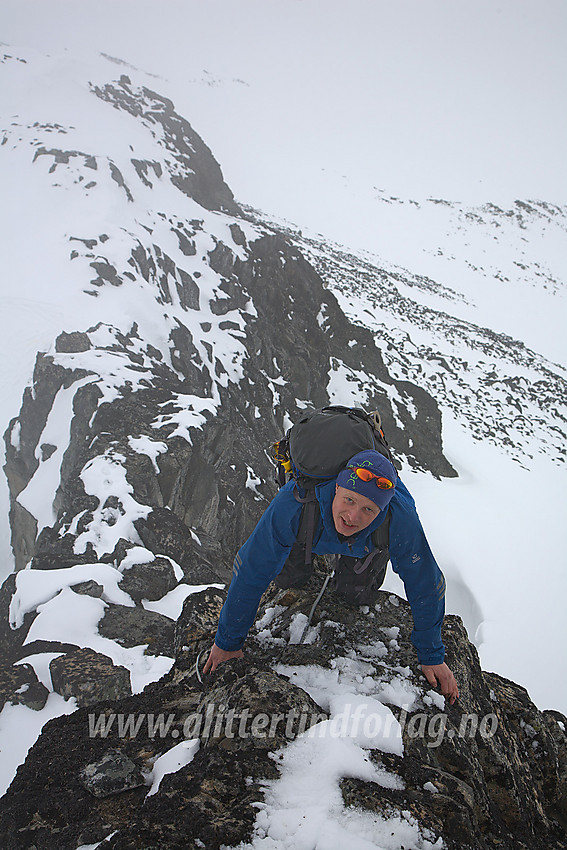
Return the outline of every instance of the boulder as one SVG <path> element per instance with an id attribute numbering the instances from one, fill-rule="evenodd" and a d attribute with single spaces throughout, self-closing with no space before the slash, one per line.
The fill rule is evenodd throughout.
<path id="1" fill-rule="evenodd" d="M 38 680 L 34 668 L 29 664 L 23 663 L 10 666 L 0 667 L 0 705 L 10 701 L 13 705 L 22 704 L 38 711 L 45 706 L 49 693 L 46 687 Z"/>
<path id="2" fill-rule="evenodd" d="M 122 646 L 131 647 L 147 644 L 147 654 L 162 655 L 173 657 L 174 651 L 174 640 L 175 622 L 169 618 L 156 612 L 148 611 L 141 607 L 128 607 L 120 605 L 110 604 L 106 607 L 104 617 L 99 621 L 98 629 L 101 636 L 114 640 Z"/>
<path id="3" fill-rule="evenodd" d="M 189 647 L 193 647 L 196 643 L 204 638 L 208 639 L 212 645 L 218 622 L 219 615 L 227 592 L 212 588 L 192 594 L 185 600 L 182 611 L 175 625 L 175 651 L 177 655 Z"/>
<path id="4" fill-rule="evenodd" d="M 103 700 L 115 700 L 123 698 L 131 693 L 130 673 L 126 668 L 114 665 L 110 658 L 87 648 L 81 648 L 71 654 L 67 654 L 54 659 L 50 662 L 50 671 L 54 690 L 66 699 L 74 697 L 80 706 L 92 705 Z"/>
<path id="5" fill-rule="evenodd" d="M 103 798 L 139 787 L 144 784 L 144 778 L 138 766 L 129 758 L 118 750 L 108 750 L 99 761 L 86 765 L 79 774 L 79 778 L 84 787 L 97 798 Z"/>
<path id="6" fill-rule="evenodd" d="M 154 601 L 160 599 L 178 585 L 174 569 L 168 558 L 158 558 L 148 563 L 136 564 L 123 571 L 123 577 L 121 581 L 120 588 L 128 594 L 138 603 L 143 599 Z"/>
<path id="7" fill-rule="evenodd" d="M 88 580 L 71 586 L 71 589 L 78 594 L 91 596 L 95 598 L 101 598 L 104 591 L 104 587 L 93 580 Z"/>

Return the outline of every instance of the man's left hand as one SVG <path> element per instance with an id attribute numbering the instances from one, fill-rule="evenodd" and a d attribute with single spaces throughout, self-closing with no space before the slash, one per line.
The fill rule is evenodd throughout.
<path id="1" fill-rule="evenodd" d="M 437 665 L 421 665 L 421 669 L 428 681 L 433 687 L 440 686 L 442 695 L 448 698 L 451 706 L 459 696 L 459 692 L 456 680 L 452 672 L 445 662 Z"/>

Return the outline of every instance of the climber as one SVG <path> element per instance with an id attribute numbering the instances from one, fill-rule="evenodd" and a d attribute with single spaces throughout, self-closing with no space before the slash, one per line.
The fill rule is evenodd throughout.
<path id="1" fill-rule="evenodd" d="M 452 705 L 460 694 L 454 675 L 444 660 L 445 652 L 441 637 L 444 609 L 445 581 L 426 540 L 413 500 L 389 459 L 372 449 L 356 453 L 334 479 L 317 486 L 315 490 L 318 513 L 307 553 L 305 524 L 302 520 L 303 507 L 294 481 L 289 481 L 273 499 L 251 535 L 236 555 L 230 588 L 220 615 L 215 641 L 204 667 L 204 673 L 212 672 L 224 660 L 243 656 L 242 646 L 255 618 L 261 597 L 272 580 L 280 587 L 301 587 L 311 575 L 311 553 L 339 556 L 336 569 L 335 591 L 358 604 L 372 603 L 385 576 L 388 559 L 403 581 L 414 619 L 412 639 L 423 674 L 433 687 L 439 686 Z M 385 546 L 376 545 L 385 532 Z"/>

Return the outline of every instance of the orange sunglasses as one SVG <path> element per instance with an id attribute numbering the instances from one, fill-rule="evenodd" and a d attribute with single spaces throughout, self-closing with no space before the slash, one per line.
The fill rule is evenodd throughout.
<path id="1" fill-rule="evenodd" d="M 375 481 L 377 488 L 386 490 L 393 488 L 394 484 L 390 480 L 385 477 L 377 475 L 368 469 L 360 467 L 349 467 L 356 474 L 358 478 L 365 482 Z"/>

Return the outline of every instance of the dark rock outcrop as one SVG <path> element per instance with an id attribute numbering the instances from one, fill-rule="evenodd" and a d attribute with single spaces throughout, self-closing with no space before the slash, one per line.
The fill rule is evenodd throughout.
<path id="1" fill-rule="evenodd" d="M 118 83 L 93 88 L 94 93 L 100 98 L 140 119 L 147 126 L 159 127 L 162 135 L 159 143 L 164 146 L 172 161 L 166 160 L 172 181 L 177 188 L 207 209 L 238 213 L 239 209 L 229 188 L 224 181 L 220 167 L 209 149 L 187 121 L 176 113 L 171 100 L 145 87 L 139 88 L 133 86 L 128 76 L 122 75 Z M 147 185 L 149 167 L 153 170 L 158 179 L 162 171 L 159 163 L 132 161 L 142 181 Z"/>
<path id="2" fill-rule="evenodd" d="M 294 616 L 309 614 L 322 577 L 320 564 L 306 591 L 267 590 L 260 613 L 270 625 L 248 641 L 245 659 L 226 662 L 214 673 L 201 678 L 195 662 L 211 644 L 221 599 L 208 592 L 188 597 L 178 627 L 183 636 L 172 671 L 141 694 L 115 702 L 106 701 L 50 722 L 0 804 L 0 822 L 6 850 L 35 846 L 64 850 L 111 835 L 108 848 L 141 848 L 229 847 L 250 839 L 266 782 L 276 781 L 280 773 L 272 755 L 329 714 L 329 707 L 317 704 L 301 685 L 314 669 L 324 674 L 361 666 L 386 705 L 389 692 L 404 686 L 413 700 L 408 711 L 390 700 L 389 707 L 400 722 L 404 756 L 375 749 L 367 752 L 374 764 L 404 780 L 395 788 L 347 777 L 339 781 L 344 805 L 388 819 L 403 811 L 433 838 L 442 836 L 447 850 L 543 850 L 565 848 L 567 769 L 566 719 L 556 712 L 538 712 L 523 688 L 479 668 L 477 655 L 457 617 L 447 617 L 444 638 L 462 690 L 458 702 L 442 709 L 416 668 L 414 651 L 409 640 L 412 625 L 407 602 L 382 592 L 375 608 L 367 613 L 345 604 L 329 590 L 313 614 L 311 643 L 288 643 Z M 187 765 L 163 777 L 156 792 L 146 797 L 156 759 L 187 738 L 200 740 L 200 748 Z M 85 775 L 101 777 L 102 791 L 85 787 Z M 109 763 L 119 785 L 106 787 L 104 764 Z M 140 773 L 147 776 L 146 787 L 139 784 Z"/>

